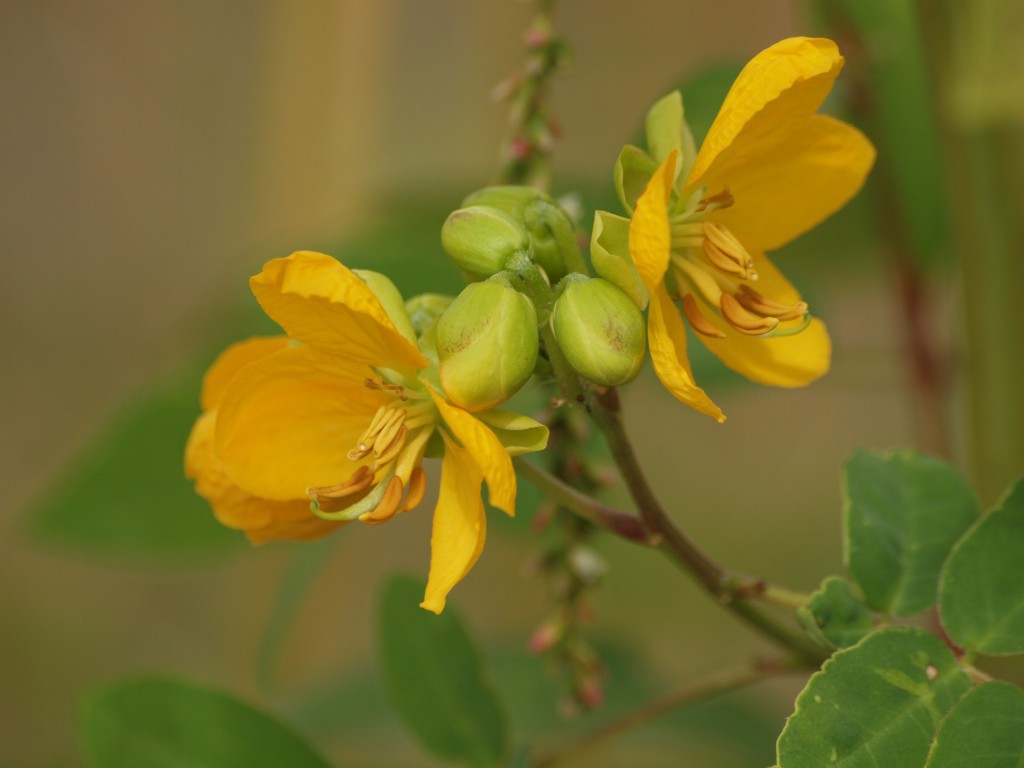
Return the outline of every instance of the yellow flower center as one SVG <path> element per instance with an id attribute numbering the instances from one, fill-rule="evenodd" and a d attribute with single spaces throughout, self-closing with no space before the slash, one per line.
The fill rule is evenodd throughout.
<path id="1" fill-rule="evenodd" d="M 751 287 L 759 278 L 752 257 L 736 236 L 725 225 L 706 219 L 711 212 L 732 206 L 734 200 L 726 189 L 715 195 L 704 197 L 701 191 L 693 195 L 685 210 L 671 217 L 672 252 L 667 282 L 670 292 L 679 298 L 685 316 L 695 331 L 709 337 L 724 338 L 724 333 L 705 316 L 704 312 L 709 311 L 724 319 L 730 326 L 741 333 L 757 336 L 795 334 L 806 328 L 810 321 L 807 303 L 785 304 L 772 299 Z M 799 320 L 795 325 L 780 328 L 780 322 Z"/>
<path id="2" fill-rule="evenodd" d="M 393 394 L 394 398 L 377 409 L 358 441 L 346 454 L 350 461 L 359 462 L 369 459 L 369 464 L 360 464 L 346 481 L 338 485 L 307 488 L 307 494 L 312 501 L 311 509 L 317 516 L 329 519 L 357 519 L 368 524 L 378 524 L 388 521 L 397 513 L 411 510 L 420 504 L 425 494 L 426 480 L 421 464 L 425 447 L 438 422 L 436 408 L 427 393 L 387 382 L 377 376 L 364 382 L 368 388 Z"/>

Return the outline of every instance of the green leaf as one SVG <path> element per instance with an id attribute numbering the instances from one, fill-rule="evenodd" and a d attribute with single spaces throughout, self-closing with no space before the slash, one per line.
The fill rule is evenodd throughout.
<path id="1" fill-rule="evenodd" d="M 940 589 L 940 611 L 943 623 L 951 638 L 964 648 L 988 654 L 1000 655 L 1024 652 L 1024 581 L 1021 577 L 1021 556 L 1024 551 L 1024 477 L 1011 488 L 995 509 L 980 521 L 955 546 L 943 571 Z"/>
<path id="2" fill-rule="evenodd" d="M 846 768 L 910 768 L 923 765 L 935 733 L 944 716 L 971 686 L 969 678 L 958 666 L 949 648 L 932 634 L 911 627 L 874 632 L 857 645 L 834 655 L 810 680 L 797 699 L 794 713 L 789 719 L 777 743 L 778 768 L 824 768 L 831 765 Z"/>
<path id="3" fill-rule="evenodd" d="M 328 768 L 328 764 L 305 741 L 279 720 L 223 692 L 180 681 L 155 678 L 146 678 L 113 685 L 92 695 L 84 702 L 80 715 L 80 726 L 87 765 L 97 768 L 172 768 L 178 766 L 193 768 L 249 768 L 285 766 L 289 768 Z"/>
<path id="4" fill-rule="evenodd" d="M 844 557 L 850 573 L 863 592 L 868 606 L 879 611 L 899 615 L 910 615 L 929 609 L 935 602 L 940 569 L 953 544 L 978 517 L 978 507 L 972 491 L 962 476 L 938 459 L 908 452 L 878 453 L 857 451 L 846 462 L 844 474 Z"/>
<path id="5" fill-rule="evenodd" d="M 1006 682 L 997 681 L 987 683 L 972 690 L 959 702 L 943 723 L 935 740 L 925 768 L 1024 768 L 1024 691 Z"/>
<path id="6" fill-rule="evenodd" d="M 31 511 L 27 521 L 29 533 L 42 541 L 94 555 L 146 562 L 219 554 L 229 547 L 246 544 L 243 536 L 218 524 L 205 501 L 196 495 L 183 473 L 183 456 L 186 439 L 199 411 L 200 367 L 193 372 L 162 383 L 134 404 L 127 406 L 91 443 L 75 465 Z"/>
<path id="7" fill-rule="evenodd" d="M 492 766 L 500 760 L 505 750 L 505 726 L 498 700 L 490 684 L 484 680 L 481 659 L 466 630 L 450 605 L 439 617 L 418 607 L 423 597 L 425 583 L 412 577 L 396 577 L 385 588 L 380 602 L 379 625 L 380 662 L 391 698 L 406 724 L 426 748 L 439 757 L 473 766 Z"/>
<path id="8" fill-rule="evenodd" d="M 825 647 L 844 648 L 854 645 L 875 628 L 872 616 L 859 596 L 855 594 L 852 586 L 846 580 L 836 576 L 830 576 L 823 581 L 820 588 L 812 595 L 808 604 L 797 611 L 797 618 L 812 637 L 822 643 Z"/>

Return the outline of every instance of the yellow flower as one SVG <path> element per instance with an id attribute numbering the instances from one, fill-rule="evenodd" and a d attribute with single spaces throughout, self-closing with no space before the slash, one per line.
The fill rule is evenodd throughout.
<path id="1" fill-rule="evenodd" d="M 665 98 L 650 111 L 647 127 L 652 158 L 633 146 L 625 148 L 615 175 L 624 204 L 633 213 L 630 223 L 605 213 L 595 225 L 595 242 L 600 241 L 598 263 L 628 225 L 628 248 L 639 282 L 626 287 L 639 302 L 649 298 L 648 331 L 652 362 L 659 379 L 677 399 L 723 422 L 724 414 L 694 381 L 688 361 L 683 316 L 704 344 L 734 370 L 757 382 L 784 387 L 804 386 L 826 373 L 830 363 L 830 341 L 823 323 L 811 317 L 798 292 L 767 259 L 763 252 L 782 246 L 838 210 L 860 189 L 874 160 L 874 147 L 856 128 L 816 113 L 844 62 L 832 40 L 795 38 L 780 42 L 751 59 L 735 81 L 699 152 L 694 152 L 678 93 Z M 637 178 L 651 174 L 646 186 Z M 621 285 L 623 277 L 621 264 L 616 271 Z"/>
<path id="2" fill-rule="evenodd" d="M 487 481 L 490 504 L 513 515 L 517 486 L 510 455 L 544 447 L 548 430 L 531 419 L 495 409 L 473 415 L 449 403 L 437 390 L 437 369 L 417 347 L 414 331 L 400 304 L 379 296 L 356 274 L 325 254 L 301 252 L 269 262 L 249 283 L 263 308 L 287 332 L 287 339 L 251 341 L 235 348 L 239 364 L 231 363 L 232 349 L 211 369 L 204 392 L 204 413 L 190 441 L 190 472 L 222 521 L 245 529 L 254 540 L 316 536 L 350 520 L 377 525 L 420 504 L 427 488 L 422 462 L 428 451 L 443 453 L 439 498 L 434 513 L 430 572 L 423 607 L 439 613 L 451 588 L 467 574 L 482 550 L 487 529 L 480 486 Z M 251 516 L 228 513 L 221 488 L 244 495 L 253 510 Z M 382 277 L 373 281 L 380 295 Z"/>

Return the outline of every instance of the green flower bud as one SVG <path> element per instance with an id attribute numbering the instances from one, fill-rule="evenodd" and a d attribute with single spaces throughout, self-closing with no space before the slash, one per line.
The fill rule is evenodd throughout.
<path id="1" fill-rule="evenodd" d="M 530 239 L 523 225 L 510 215 L 496 208 L 487 206 L 471 206 L 457 210 L 450 215 L 443 226 L 441 236 L 443 248 L 457 267 L 474 279 L 484 279 L 502 270 L 506 261 L 517 252 L 529 250 Z"/>
<path id="2" fill-rule="evenodd" d="M 533 187 L 527 186 L 503 185 L 486 187 L 471 194 L 463 201 L 462 206 L 487 206 L 499 209 L 516 218 L 520 218 L 526 206 L 538 199 L 553 202 L 550 197 Z"/>
<path id="3" fill-rule="evenodd" d="M 531 239 L 533 260 L 543 268 L 553 282 L 562 278 L 570 271 L 584 271 L 584 264 L 572 220 L 554 199 L 533 187 L 507 185 L 486 187 L 468 196 L 463 202 L 463 206 L 485 206 L 499 209 L 523 224 Z"/>
<path id="4" fill-rule="evenodd" d="M 357 269 L 352 271 L 365 282 L 380 302 L 389 318 L 399 333 L 414 344 L 417 340 L 417 335 L 410 320 L 404 301 L 399 291 L 389 278 L 380 273 L 368 270 Z"/>
<path id="5" fill-rule="evenodd" d="M 551 326 L 559 346 L 571 366 L 586 380 L 605 386 L 616 386 L 627 383 L 636 377 L 642 365 L 646 343 L 645 324 L 641 312 L 624 292 L 611 283 L 600 278 L 591 279 L 580 275 L 570 275 L 563 283 L 563 289 L 554 306 L 551 318 Z"/>
<path id="6" fill-rule="evenodd" d="M 430 324 L 446 310 L 455 297 L 434 293 L 425 293 L 413 297 L 406 301 L 405 308 L 416 334 L 420 337 Z"/>
<path id="7" fill-rule="evenodd" d="M 510 398 L 530 377 L 536 364 L 538 352 L 537 316 L 532 301 L 511 286 L 504 275 L 499 274 L 489 280 L 468 285 L 436 323 L 436 341 L 442 386 L 449 399 L 466 410 L 479 411 L 493 407 Z"/>

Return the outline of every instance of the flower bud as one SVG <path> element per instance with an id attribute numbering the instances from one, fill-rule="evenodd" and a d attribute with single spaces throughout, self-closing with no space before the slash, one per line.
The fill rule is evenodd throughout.
<path id="1" fill-rule="evenodd" d="M 537 316 L 532 302 L 508 283 L 504 276 L 499 274 L 489 280 L 468 285 L 438 321 L 436 328 L 436 346 L 440 363 L 440 376 L 444 391 L 452 402 L 470 411 L 479 411 L 495 406 L 511 397 L 530 377 L 535 367 L 538 351 Z"/>
<path id="2" fill-rule="evenodd" d="M 453 300 L 451 296 L 435 293 L 425 293 L 414 296 L 405 302 L 405 309 L 417 336 L 421 336 L 432 322 L 443 314 Z"/>
<path id="3" fill-rule="evenodd" d="M 646 345 L 645 325 L 642 314 L 629 297 L 613 284 L 600 278 L 591 279 L 580 275 L 572 275 L 563 283 L 564 287 L 553 308 L 551 319 L 552 328 L 559 346 L 571 366 L 586 380 L 605 386 L 616 386 L 627 383 L 636 377 L 642 364 Z"/>
<path id="4" fill-rule="evenodd" d="M 517 252 L 530 250 L 530 239 L 523 225 L 510 215 L 495 207 L 474 205 L 454 211 L 448 218 L 442 228 L 442 246 L 455 265 L 474 279 L 484 279 L 502 270 L 506 261 Z"/>

